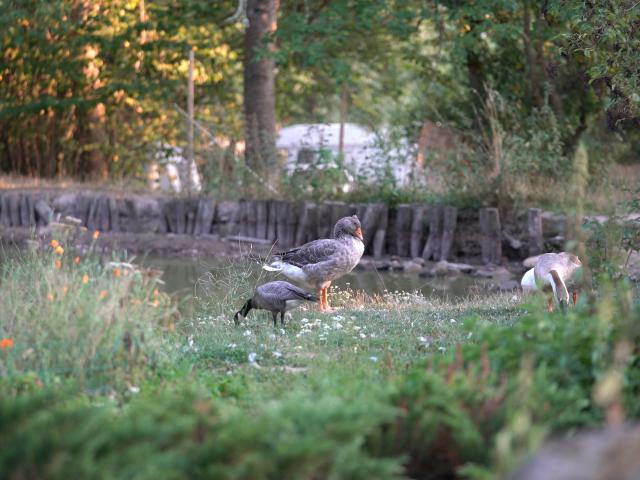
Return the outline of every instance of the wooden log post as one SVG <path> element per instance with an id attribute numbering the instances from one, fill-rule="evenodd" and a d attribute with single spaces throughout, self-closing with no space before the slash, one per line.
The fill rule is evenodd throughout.
<path id="1" fill-rule="evenodd" d="M 119 207 L 118 202 L 115 198 L 109 197 L 108 201 L 109 215 L 109 220 L 111 231 L 116 232 L 120 232 L 120 211 Z"/>
<path id="2" fill-rule="evenodd" d="M 316 222 L 316 205 L 310 202 L 303 202 L 299 207 L 299 220 L 297 225 L 294 243 L 297 246 L 301 245 L 307 242 L 315 239 L 315 233 L 317 229 Z"/>
<path id="3" fill-rule="evenodd" d="M 20 216 L 20 199 L 19 194 L 13 192 L 8 195 L 9 214 L 10 222 L 11 226 L 20 226 L 21 221 Z"/>
<path id="4" fill-rule="evenodd" d="M 377 210 L 378 212 L 377 227 L 373 236 L 372 249 L 374 258 L 379 258 L 385 254 L 386 237 L 388 225 L 389 210 L 387 205 L 381 204 Z"/>
<path id="5" fill-rule="evenodd" d="M 245 210 L 246 212 L 245 217 L 245 221 L 247 225 L 247 233 L 249 237 L 256 238 L 257 236 L 257 206 L 255 201 L 247 201 L 245 205 Z"/>
<path id="6" fill-rule="evenodd" d="M 87 229 L 92 230 L 109 231 L 110 227 L 109 222 L 109 205 L 108 198 L 103 195 L 92 198 L 90 203 L 89 210 L 87 217 Z"/>
<path id="7" fill-rule="evenodd" d="M 248 202 L 242 199 L 239 204 L 239 209 L 237 219 L 236 217 L 236 222 L 238 226 L 238 235 L 245 237 L 249 237 L 248 210 Z"/>
<path id="8" fill-rule="evenodd" d="M 227 235 L 241 235 L 242 224 L 245 213 L 243 202 L 229 202 L 232 208 L 231 213 L 230 219 L 227 225 Z"/>
<path id="9" fill-rule="evenodd" d="M 0 194 L 0 225 L 7 227 L 11 226 L 10 207 L 9 202 L 9 198 L 8 194 L 4 193 L 5 194 Z"/>
<path id="10" fill-rule="evenodd" d="M 277 246 L 280 250 L 290 248 L 289 239 L 289 234 L 288 230 L 289 226 L 289 221 L 288 217 L 290 212 L 290 204 L 285 201 L 278 201 L 276 204 L 276 234 Z"/>
<path id="11" fill-rule="evenodd" d="M 268 203 L 265 201 L 257 201 L 255 206 L 256 212 L 256 238 L 267 239 L 268 237 Z"/>
<path id="12" fill-rule="evenodd" d="M 410 254 L 410 245 L 412 222 L 412 209 L 411 205 L 405 204 L 400 204 L 397 209 L 395 226 L 396 250 L 396 254 L 401 257 L 408 257 Z"/>
<path id="13" fill-rule="evenodd" d="M 417 205 L 412 207 L 412 217 L 410 243 L 410 256 L 413 258 L 421 257 L 424 247 L 425 217 L 426 206 L 422 205 Z"/>
<path id="14" fill-rule="evenodd" d="M 432 259 L 437 260 L 440 258 L 442 235 L 442 206 L 438 205 L 431 205 L 426 208 L 425 212 L 429 227 L 429 233 L 422 255 L 423 259 L 427 261 Z"/>
<path id="15" fill-rule="evenodd" d="M 193 234 L 198 236 L 210 234 L 215 211 L 215 203 L 213 200 L 206 198 L 202 198 L 198 200 L 196 219 Z"/>
<path id="16" fill-rule="evenodd" d="M 169 231 L 170 233 L 179 234 L 186 234 L 186 218 L 185 203 L 180 198 L 174 198 L 164 203 L 164 209 Z"/>
<path id="17" fill-rule="evenodd" d="M 482 259 L 485 264 L 489 264 L 498 265 L 501 261 L 502 252 L 501 249 L 501 239 L 502 239 L 499 213 L 497 208 L 482 208 L 479 213 L 479 217 L 481 234 L 481 251 Z"/>
<path id="18" fill-rule="evenodd" d="M 35 219 L 34 202 L 32 197 L 30 193 L 24 193 L 20 195 L 20 224 L 25 227 L 35 226 Z"/>
<path id="19" fill-rule="evenodd" d="M 92 198 L 83 194 L 79 194 L 81 195 L 77 195 L 75 203 L 72 207 L 72 211 L 71 215 L 81 220 L 83 226 L 88 226 L 88 220 L 91 203 Z"/>
<path id="20" fill-rule="evenodd" d="M 317 236 L 316 238 L 320 239 L 325 238 L 329 238 L 332 236 L 334 223 L 332 223 L 331 209 L 331 205 L 328 203 L 322 203 L 317 206 Z"/>
<path id="21" fill-rule="evenodd" d="M 542 218 L 542 213 L 540 208 L 529 208 L 527 216 L 528 238 L 528 246 L 529 256 L 534 256 L 543 253 L 544 245 L 543 241 Z"/>
<path id="22" fill-rule="evenodd" d="M 297 228 L 300 218 L 299 219 L 300 214 L 299 205 L 293 203 L 287 202 L 289 206 L 289 211 L 286 220 L 286 236 L 287 234 L 286 240 L 287 248 L 291 248 L 296 246 L 296 240 Z"/>
<path id="23" fill-rule="evenodd" d="M 189 197 L 184 199 L 183 200 L 185 207 L 185 214 L 186 220 L 185 233 L 190 235 L 194 234 L 196 226 L 198 203 L 198 199 Z"/>
<path id="24" fill-rule="evenodd" d="M 358 210 L 358 216 L 361 222 L 362 229 L 364 238 L 363 242 L 365 246 L 365 252 L 371 252 L 375 235 L 378 230 L 380 222 L 381 204 L 362 204 Z"/>
<path id="25" fill-rule="evenodd" d="M 457 221 L 457 208 L 448 206 L 443 208 L 442 232 L 441 247 L 439 259 L 441 261 L 448 261 L 453 243 Z"/>
<path id="26" fill-rule="evenodd" d="M 267 230 L 267 236 L 266 238 L 272 241 L 275 241 L 277 237 L 277 201 L 270 201 L 268 205 Z"/>
<path id="27" fill-rule="evenodd" d="M 237 214 L 239 206 L 238 202 L 222 201 L 217 204 L 215 209 L 214 220 L 212 227 L 212 233 L 220 235 L 222 237 L 237 234 L 234 230 L 235 226 L 233 223 L 234 218 Z"/>
<path id="28" fill-rule="evenodd" d="M 42 198 L 35 202 L 34 208 L 36 216 L 36 221 L 38 226 L 45 226 L 49 224 L 53 220 L 54 212 L 51 207 L 45 199 Z"/>
<path id="29" fill-rule="evenodd" d="M 397 209 L 391 207 L 388 211 L 388 226 L 385 237 L 386 237 L 385 247 L 387 255 L 397 255 L 397 246 L 396 242 L 397 230 L 396 225 L 397 213 Z"/>

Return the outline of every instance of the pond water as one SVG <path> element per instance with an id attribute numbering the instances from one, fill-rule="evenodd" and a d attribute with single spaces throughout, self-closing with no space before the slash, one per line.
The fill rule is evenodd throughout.
<path id="1" fill-rule="evenodd" d="M 197 294 L 201 294 L 201 285 L 214 279 L 215 289 L 221 289 L 231 283 L 223 277 L 241 276 L 246 277 L 251 276 L 261 283 L 281 277 L 260 270 L 260 265 L 256 262 L 214 258 L 206 258 L 194 259 L 148 256 L 135 261 L 145 266 L 163 271 L 164 290 L 168 293 L 176 294 L 181 297 Z M 364 271 L 356 270 L 334 282 L 331 287 L 346 288 L 365 291 L 369 294 L 381 294 L 385 292 L 419 292 L 427 296 L 433 296 L 454 301 L 486 291 L 489 285 L 487 280 L 463 275 L 454 277 L 421 278 L 416 274 L 393 272 Z"/>

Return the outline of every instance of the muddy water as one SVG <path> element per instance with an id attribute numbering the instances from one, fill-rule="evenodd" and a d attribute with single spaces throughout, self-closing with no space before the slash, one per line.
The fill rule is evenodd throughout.
<path id="1" fill-rule="evenodd" d="M 365 291 L 370 294 L 380 294 L 386 291 L 419 292 L 427 296 L 434 296 L 445 299 L 456 300 L 487 291 L 488 281 L 463 275 L 450 278 L 421 278 L 416 274 L 369 271 L 355 271 L 334 282 L 333 287 Z M 135 262 L 163 271 L 164 290 L 169 293 L 187 296 L 198 292 L 198 286 L 203 280 L 213 276 L 220 278 L 246 275 L 249 269 L 254 273 L 260 269 L 258 264 L 236 263 L 231 260 L 221 260 L 217 258 L 192 259 L 178 258 L 166 258 L 150 256 Z M 260 283 L 278 278 L 272 274 L 264 273 L 260 278 Z M 224 288 L 225 282 L 220 282 L 220 288 Z"/>

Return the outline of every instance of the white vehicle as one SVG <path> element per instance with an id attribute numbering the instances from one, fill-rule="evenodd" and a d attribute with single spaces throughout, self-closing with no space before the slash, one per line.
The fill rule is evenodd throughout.
<path id="1" fill-rule="evenodd" d="M 401 149 L 394 148 L 385 150 L 380 146 L 385 142 L 381 137 L 363 127 L 356 124 L 346 123 L 344 127 L 344 136 L 342 166 L 346 171 L 347 177 L 352 184 L 358 179 L 372 182 L 378 180 L 383 170 L 390 167 L 398 186 L 405 186 L 410 180 L 412 160 L 409 146 Z M 322 162 L 328 151 L 330 158 L 337 159 L 339 154 L 340 123 L 328 124 L 296 124 L 281 129 L 276 143 L 276 148 L 287 156 L 287 173 L 292 174 L 314 168 L 340 167 L 336 161 Z M 349 190 L 351 185 L 342 189 Z"/>

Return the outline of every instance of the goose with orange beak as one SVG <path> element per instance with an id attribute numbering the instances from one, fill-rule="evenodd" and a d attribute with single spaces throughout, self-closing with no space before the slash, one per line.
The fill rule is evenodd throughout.
<path id="1" fill-rule="evenodd" d="M 264 270 L 280 272 L 291 280 L 300 282 L 309 288 L 315 289 L 318 293 L 320 310 L 324 312 L 332 312 L 328 300 L 328 290 L 332 282 L 338 278 L 352 271 L 360 260 L 364 252 L 363 234 L 360 222 L 357 215 L 341 218 L 334 227 L 334 239 L 319 239 L 282 253 L 276 254 L 269 265 L 263 265 Z"/>

